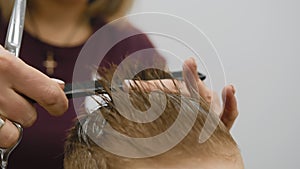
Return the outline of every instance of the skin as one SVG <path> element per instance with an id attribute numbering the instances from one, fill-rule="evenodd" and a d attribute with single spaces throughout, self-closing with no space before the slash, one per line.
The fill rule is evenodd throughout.
<path id="1" fill-rule="evenodd" d="M 68 101 L 59 84 L 37 70 L 24 63 L 24 62 L 12 55 L 1 46 L 0 49 L 0 86 L 1 84 L 0 93 L 0 107 L 1 117 L 7 120 L 5 124 L 0 130 L 0 147 L 9 147 L 18 140 L 19 134 L 17 128 L 10 122 L 13 121 L 17 122 L 25 127 L 31 126 L 37 118 L 37 113 L 32 104 L 22 96 L 25 96 L 35 101 L 47 110 L 51 115 L 56 116 L 62 115 L 67 109 L 68 105 Z"/>
<path id="2" fill-rule="evenodd" d="M 197 72 L 197 66 L 195 60 L 192 58 L 190 58 L 185 61 L 183 67 L 184 79 L 185 83 L 193 81 L 195 83 L 191 85 L 187 85 L 198 89 L 200 96 L 201 96 L 208 102 L 217 104 L 216 107 L 220 107 L 222 111 L 220 115 L 220 117 L 223 122 L 228 129 L 231 129 L 233 125 L 235 120 L 239 114 L 237 106 L 237 100 L 235 96 L 235 89 L 233 85 L 231 85 L 225 86 L 222 92 L 223 107 L 223 111 L 222 109 L 217 95 L 206 86 L 205 85 L 198 77 Z M 188 90 L 192 93 L 192 89 L 188 86 Z M 188 75 L 190 74 L 191 76 Z"/>
<path id="3" fill-rule="evenodd" d="M 222 153 L 232 154 L 230 157 L 220 156 L 212 156 L 208 157 L 200 153 L 191 153 L 193 154 L 181 152 L 181 155 L 174 155 L 167 153 L 160 157 L 156 157 L 148 159 L 138 159 L 126 162 L 119 166 L 125 166 L 121 168 L 128 169 L 154 169 L 152 168 L 159 169 L 244 169 L 244 166 L 241 154 L 237 151 L 233 156 L 232 152 L 232 149 L 222 149 L 221 147 L 220 151 L 225 151 Z"/>
<path id="4" fill-rule="evenodd" d="M 183 67 L 183 72 L 184 82 L 177 82 L 176 86 L 180 86 L 183 95 L 191 97 L 199 98 L 198 95 L 205 99 L 208 103 L 212 103 L 215 108 L 220 116 L 221 119 L 227 128 L 231 129 L 233 125 L 235 120 L 239 114 L 237 104 L 237 100 L 235 96 L 235 89 L 233 85 L 229 85 L 224 87 L 222 94 L 223 106 L 222 106 L 216 93 L 212 91 L 206 86 L 205 86 L 204 82 L 199 79 L 197 73 L 197 66 L 195 61 L 193 58 L 189 58 L 184 62 Z M 172 80 L 162 80 L 162 83 L 159 81 L 153 80 L 149 81 L 141 81 L 133 83 L 132 81 L 127 83 L 126 87 L 130 88 L 130 87 L 134 88 L 136 83 L 139 86 L 143 86 L 144 91 L 153 91 L 158 89 L 163 88 L 163 82 L 164 86 L 168 86 L 168 92 L 176 92 L 177 90 Z M 196 88 L 197 93 L 194 92 Z"/>
<path id="5" fill-rule="evenodd" d="M 187 158 L 189 159 L 179 160 L 177 159 L 175 164 L 174 162 L 175 160 L 164 162 L 165 161 L 151 162 L 153 163 L 147 162 L 142 162 L 134 164 L 127 168 L 130 169 L 154 169 L 152 168 L 159 169 L 243 169 L 243 162 L 238 159 L 234 160 L 216 159 L 211 159 L 204 161 L 200 159 L 194 158 Z"/>
<path id="6" fill-rule="evenodd" d="M 35 101 L 47 110 L 53 116 L 61 115 L 67 110 L 68 102 L 61 88 L 58 84 L 42 73 L 26 64 L 19 59 L 13 56 L 0 46 L 0 83 L 1 87 L 0 92 L 0 114 L 3 119 L 6 119 L 6 123 L 0 130 L 0 147 L 9 147 L 15 143 L 19 136 L 17 128 L 9 121 L 14 121 L 19 123 L 24 127 L 29 127 L 34 123 L 37 117 L 36 111 L 30 102 L 21 96 L 25 96 Z M 80 44 L 86 40 L 91 35 L 92 29 L 88 22 L 77 20 L 82 17 L 83 12 L 86 8 L 86 0 L 31 0 L 35 7 L 30 16 L 34 18 L 34 23 L 30 18 L 25 20 L 25 30 L 36 36 L 42 40 L 51 44 L 59 46 L 72 46 Z M 224 105 L 224 110 L 220 116 L 222 120 L 230 130 L 238 114 L 236 98 L 234 97 L 235 89 L 230 85 L 224 88 L 223 100 L 227 99 Z M 208 89 L 195 75 L 196 81 L 195 85 L 199 90 L 199 94 L 209 102 L 212 100 L 213 92 Z M 186 67 L 194 71 L 197 67 L 192 59 L 188 59 L 183 68 L 186 73 Z M 150 81 L 148 82 L 142 82 L 145 86 L 149 85 L 149 90 L 157 90 L 150 86 L 158 81 Z M 66 40 L 76 27 L 76 35 L 66 43 Z M 36 28 L 33 27 L 37 25 L 40 34 L 36 35 Z M 165 84 L 171 89 L 172 85 L 169 81 Z M 189 79 L 185 77 L 185 82 Z M 57 31 L 58 27 L 60 31 Z M 187 88 L 186 90 L 191 90 Z"/>
<path id="7" fill-rule="evenodd" d="M 92 33 L 92 27 L 89 22 L 88 18 L 84 15 L 87 8 L 87 0 L 42 0 L 44 1 L 36 0 L 30 0 L 30 2 L 33 6 L 29 13 L 26 17 L 25 23 L 25 27 L 26 31 L 43 41 L 53 45 L 63 47 L 74 46 L 79 45 L 85 42 Z"/>
<path id="8" fill-rule="evenodd" d="M 68 109 L 68 101 L 62 90 L 64 85 L 58 83 L 12 55 L 1 46 L 0 47 L 0 83 L 1 87 L 0 92 L 0 117 L 5 120 L 5 124 L 0 130 L 0 147 L 4 148 L 11 147 L 17 140 L 19 136 L 18 130 L 11 121 L 17 122 L 24 127 L 29 127 L 36 121 L 37 113 L 32 104 L 22 96 L 25 96 L 35 101 L 47 110 L 51 115 L 56 116 L 62 115 Z M 32 34 L 49 43 L 58 46 L 72 46 L 80 44 L 86 40 L 91 33 L 91 26 L 85 22 L 79 22 L 78 20 L 87 6 L 85 0 L 72 0 L 30 0 L 35 6 L 35 10 L 32 11 L 31 16 L 34 17 L 37 26 L 38 26 L 42 33 L 38 35 L 35 34 L 36 30 L 33 26 L 32 20 L 26 16 L 25 23 L 25 30 Z M 67 43 L 65 41 L 67 33 L 73 31 L 74 27 L 79 30 L 78 31 L 72 40 Z M 60 31 L 57 31 L 58 27 Z"/>
<path id="9" fill-rule="evenodd" d="M 80 30 L 76 34 L 77 37 L 72 38 L 67 44 L 63 41 L 67 38 L 66 34 L 73 31 L 74 25 L 78 24 L 78 19 L 86 8 L 86 0 L 48 0 L 44 1 L 36 0 L 30 0 L 36 5 L 38 10 L 31 12 L 34 14 L 36 22 L 37 22 L 40 30 L 43 30 L 43 34 L 39 35 L 39 37 L 49 43 L 61 46 L 73 46 L 79 44 L 83 42 L 90 36 L 91 32 L 91 28 L 89 24 L 85 22 L 81 23 L 81 26 L 76 28 Z M 222 106 L 217 94 L 210 90 L 198 77 L 196 73 L 197 67 L 195 61 L 191 58 L 186 61 L 183 66 L 184 74 L 192 74 L 191 78 L 195 80 L 188 79 L 185 75 L 185 81 L 195 81 L 194 87 L 197 86 L 200 96 L 204 98 L 207 102 L 211 103 L 215 103 L 219 113 L 221 119 L 228 129 L 231 129 L 239 113 L 238 110 L 236 97 L 234 96 L 235 92 L 235 89 L 233 85 L 228 85 L 224 87 L 222 94 L 223 106 Z M 157 89 L 155 85 L 152 85 L 159 83 L 156 81 L 149 81 L 145 86 L 149 86 L 149 91 Z M 28 31 L 34 34 L 35 30 L 32 26 L 31 22 L 29 17 L 27 27 Z M 169 81 L 165 81 L 165 83 L 171 91 L 174 87 L 173 82 Z M 190 95 L 190 89 L 185 84 L 184 88 L 186 95 Z M 56 27 L 60 27 L 60 31 L 57 31 Z M 70 3 L 75 1 L 77 3 Z"/>

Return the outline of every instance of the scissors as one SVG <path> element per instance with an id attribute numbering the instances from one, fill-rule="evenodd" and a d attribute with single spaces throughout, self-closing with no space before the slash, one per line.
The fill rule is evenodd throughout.
<path id="1" fill-rule="evenodd" d="M 19 57 L 20 50 L 22 39 L 26 9 L 26 0 L 15 0 L 15 1 L 8 28 L 6 38 L 5 44 L 5 48 L 17 57 Z M 68 99 L 72 98 L 88 96 L 96 94 L 107 93 L 101 85 L 96 81 L 89 81 L 87 82 L 73 83 L 66 84 L 64 90 L 65 93 Z M 20 142 L 22 138 L 23 130 L 22 126 L 14 121 L 14 124 L 18 129 L 20 133 L 18 140 L 12 147 L 8 148 L 0 148 L 1 156 L 0 162 L 1 169 L 6 169 L 8 164 L 8 159 L 10 154 Z M 182 71 L 176 72 L 171 72 L 171 78 L 176 78 L 174 79 L 182 80 Z M 200 73 L 197 74 L 202 81 L 207 77 Z M 123 86 L 119 86 L 120 88 Z"/>

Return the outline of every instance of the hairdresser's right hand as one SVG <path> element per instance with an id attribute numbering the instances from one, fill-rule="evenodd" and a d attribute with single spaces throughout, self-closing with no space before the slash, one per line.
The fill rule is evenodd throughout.
<path id="1" fill-rule="evenodd" d="M 68 101 L 64 93 L 59 84 L 32 67 L 26 64 L 21 60 L 10 53 L 0 46 L 0 117 L 5 121 L 4 125 L 0 129 L 0 147 L 5 148 L 12 146 L 17 140 L 19 136 L 19 132 L 12 122 L 16 122 L 20 124 L 24 127 L 29 127 L 36 121 L 37 113 L 33 105 L 29 100 L 31 99 L 35 101 L 48 111 L 51 115 L 56 116 L 62 115 L 68 109 Z"/>

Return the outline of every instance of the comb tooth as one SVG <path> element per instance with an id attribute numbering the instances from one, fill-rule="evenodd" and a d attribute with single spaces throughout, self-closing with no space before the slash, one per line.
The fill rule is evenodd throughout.
<path id="1" fill-rule="evenodd" d="M 174 78 L 178 80 L 183 80 L 182 73 L 182 71 L 176 71 L 171 73 L 173 77 Z M 203 74 L 198 72 L 198 76 L 202 81 L 206 79 L 206 76 Z"/>

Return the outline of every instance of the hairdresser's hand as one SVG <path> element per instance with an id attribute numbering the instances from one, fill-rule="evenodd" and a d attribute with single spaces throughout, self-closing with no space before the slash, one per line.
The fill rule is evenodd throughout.
<path id="1" fill-rule="evenodd" d="M 238 115 L 237 101 L 235 95 L 234 97 L 235 91 L 235 89 L 233 85 L 229 85 L 224 87 L 222 94 L 223 106 L 221 106 L 218 95 L 214 92 L 209 89 L 198 77 L 197 72 L 197 66 L 195 60 L 192 58 L 185 60 L 183 67 L 183 74 L 185 83 L 189 92 L 192 97 L 198 97 L 195 95 L 193 96 L 194 91 L 198 91 L 199 95 L 203 98 L 209 103 L 210 103 L 215 112 L 219 113 L 222 121 L 229 130 L 231 129 L 234 123 L 234 122 Z"/>
<path id="2" fill-rule="evenodd" d="M 225 86 L 222 93 L 223 104 L 223 108 L 222 108 L 220 100 L 217 94 L 209 89 L 199 78 L 197 72 L 197 67 L 196 63 L 193 58 L 185 60 L 183 67 L 183 72 L 184 82 L 179 81 L 174 81 L 166 79 L 160 80 L 162 81 L 157 80 L 143 81 L 137 81 L 129 86 L 134 87 L 136 82 L 140 86 L 142 86 L 145 91 L 163 90 L 164 92 L 171 93 L 178 93 L 178 88 L 180 88 L 180 93 L 184 95 L 189 97 L 200 98 L 199 96 L 204 99 L 208 103 L 210 104 L 214 111 L 218 113 L 221 119 L 228 129 L 232 129 L 231 128 L 234 122 L 238 115 L 237 101 L 234 95 L 236 91 L 232 85 Z M 174 83 L 175 82 L 175 86 Z"/>
<path id="3" fill-rule="evenodd" d="M 19 136 L 18 129 L 13 125 L 12 121 L 19 123 L 24 127 L 29 127 L 34 123 L 37 117 L 37 112 L 29 100 L 23 97 L 24 96 L 35 101 L 47 110 L 50 114 L 55 116 L 62 115 L 67 109 L 68 105 L 68 101 L 64 93 L 58 83 L 52 80 L 44 74 L 26 64 L 18 58 L 12 55 L 1 46 L 0 47 L 0 116 L 5 123 L 1 126 L 0 124 L 0 147 L 6 148 L 12 146 L 17 140 Z"/>

